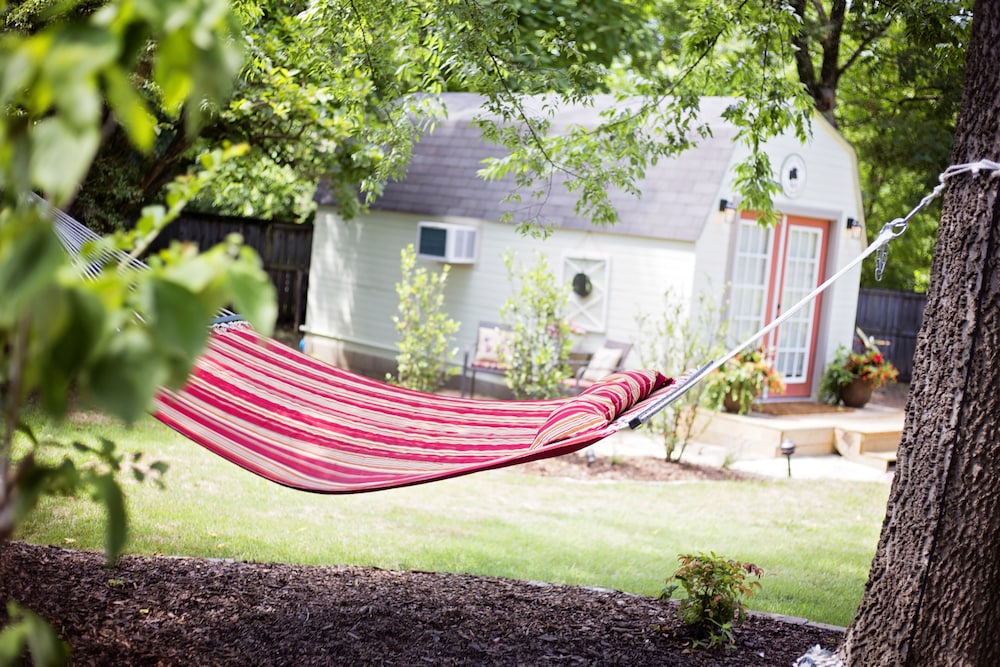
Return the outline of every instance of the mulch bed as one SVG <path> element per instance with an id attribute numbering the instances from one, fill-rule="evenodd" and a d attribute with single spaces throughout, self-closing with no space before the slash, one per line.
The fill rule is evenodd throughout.
<path id="1" fill-rule="evenodd" d="M 766 666 L 789 665 L 813 645 L 834 648 L 842 638 L 841 631 L 755 614 L 737 632 L 737 646 L 731 650 L 693 649 L 692 638 L 676 618 L 675 607 L 651 598 L 597 589 L 463 575 L 353 567 L 324 567 L 198 559 L 127 556 L 114 569 L 105 569 L 102 554 L 14 542 L 0 545 L 0 600 L 16 600 L 34 609 L 57 628 L 73 648 L 72 665 L 584 665 Z M 589 467 L 581 456 L 573 456 L 525 465 L 524 472 L 600 480 L 683 481 L 693 479 L 738 479 L 742 476 L 720 469 L 671 464 L 649 458 L 601 459 Z"/>

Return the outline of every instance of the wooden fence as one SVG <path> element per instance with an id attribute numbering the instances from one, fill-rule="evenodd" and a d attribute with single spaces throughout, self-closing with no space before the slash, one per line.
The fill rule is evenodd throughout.
<path id="1" fill-rule="evenodd" d="M 863 288 L 860 290 L 855 324 L 868 335 L 879 341 L 881 351 L 899 370 L 899 381 L 910 382 L 912 371 L 912 362 L 927 295 L 883 289 Z"/>
<path id="2" fill-rule="evenodd" d="M 264 268 L 271 278 L 277 291 L 278 325 L 294 327 L 295 332 L 304 321 L 308 286 L 313 230 L 311 222 L 300 224 L 186 212 L 182 217 L 172 222 L 156 240 L 151 249 L 155 250 L 167 246 L 171 240 L 190 241 L 205 249 L 225 240 L 229 234 L 238 233 L 243 237 L 245 244 L 255 249 L 261 257 Z"/>

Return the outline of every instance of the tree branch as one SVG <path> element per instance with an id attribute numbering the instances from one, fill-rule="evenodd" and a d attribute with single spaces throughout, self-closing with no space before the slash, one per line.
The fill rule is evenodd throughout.
<path id="1" fill-rule="evenodd" d="M 891 18 L 887 17 L 878 29 L 870 33 L 864 37 L 856 48 L 839 69 L 838 74 L 838 78 L 853 65 L 872 43 L 885 34 L 892 22 Z"/>
<path id="2" fill-rule="evenodd" d="M 818 97 L 819 89 L 816 74 L 809 50 L 809 42 L 806 31 L 806 0 L 792 0 L 791 6 L 799 20 L 801 27 L 792 40 L 795 51 L 794 58 L 800 82 L 805 86 L 815 101 Z"/>

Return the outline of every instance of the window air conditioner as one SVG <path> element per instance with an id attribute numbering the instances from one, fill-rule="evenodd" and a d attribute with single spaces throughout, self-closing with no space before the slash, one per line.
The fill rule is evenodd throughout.
<path id="1" fill-rule="evenodd" d="M 470 226 L 450 223 L 428 222 L 420 222 L 418 226 L 417 253 L 418 257 L 454 264 L 465 264 L 474 263 L 476 259 L 477 241 L 477 228 Z"/>

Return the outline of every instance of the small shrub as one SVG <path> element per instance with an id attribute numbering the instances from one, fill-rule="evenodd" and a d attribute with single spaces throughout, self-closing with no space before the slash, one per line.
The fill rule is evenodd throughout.
<path id="1" fill-rule="evenodd" d="M 707 293 L 698 294 L 696 310 L 689 307 L 684 296 L 669 288 L 664 295 L 664 307 L 660 313 L 651 314 L 641 313 L 635 318 L 639 329 L 639 351 L 641 366 L 659 370 L 665 374 L 676 378 L 725 352 L 722 342 L 727 328 L 723 308 L 715 306 Z M 662 439 L 666 461 L 680 461 L 692 438 L 698 435 L 695 426 L 705 386 L 703 382 L 692 387 L 679 399 L 648 422 L 646 428 Z"/>
<path id="2" fill-rule="evenodd" d="M 401 266 L 402 280 L 395 285 L 399 299 L 398 314 L 392 318 L 400 337 L 397 358 L 397 384 L 423 392 L 433 392 L 439 389 L 448 376 L 458 370 L 446 363 L 458 352 L 456 348 L 449 349 L 460 324 L 448 317 L 444 310 L 444 291 L 450 266 L 446 264 L 440 273 L 433 273 L 422 267 L 417 267 L 415 250 L 412 244 L 401 250 Z"/>
<path id="3" fill-rule="evenodd" d="M 681 565 L 673 574 L 660 596 L 660 600 L 669 600 L 678 588 L 683 588 L 686 595 L 679 603 L 678 614 L 683 623 L 707 637 L 707 641 L 696 641 L 694 645 L 714 648 L 719 646 L 732 647 L 735 642 L 734 629 L 745 620 L 746 612 L 742 598 L 751 596 L 755 590 L 760 590 L 759 580 L 763 571 L 756 565 L 720 557 L 713 553 L 703 554 L 684 554 L 677 557 Z"/>
<path id="4" fill-rule="evenodd" d="M 544 256 L 539 254 L 533 267 L 525 267 L 517 262 L 514 254 L 508 253 L 503 257 L 515 295 L 507 300 L 500 311 L 504 322 L 510 326 L 512 331 L 509 343 L 502 357 L 507 368 L 505 382 L 517 399 L 542 399 L 558 397 L 562 394 L 562 380 L 570 376 L 568 361 L 573 346 L 572 325 L 563 315 L 569 296 L 569 287 L 559 284 L 549 268 Z"/>

